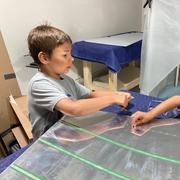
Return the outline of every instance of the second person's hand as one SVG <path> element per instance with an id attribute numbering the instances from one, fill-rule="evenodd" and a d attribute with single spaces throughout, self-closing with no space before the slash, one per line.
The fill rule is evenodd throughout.
<path id="1" fill-rule="evenodd" d="M 136 126 L 144 124 L 150 122 L 153 118 L 153 117 L 150 112 L 145 112 L 137 111 L 137 112 L 132 115 L 131 114 L 131 119 L 132 123 L 130 124 L 132 124 L 132 128 L 136 128 Z"/>

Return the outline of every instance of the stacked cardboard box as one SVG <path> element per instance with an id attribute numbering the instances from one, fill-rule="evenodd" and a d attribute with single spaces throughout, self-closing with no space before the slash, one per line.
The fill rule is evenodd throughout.
<path id="1" fill-rule="evenodd" d="M 11 106 L 12 104 L 9 103 L 9 97 L 11 93 L 14 97 L 21 97 L 21 93 L 18 85 L 14 71 L 10 60 L 8 54 L 3 38 L 1 32 L 0 33 L 0 125 L 0 133 L 9 128 L 14 124 L 20 124 L 19 118 L 16 113 Z M 25 140 L 23 141 L 24 143 L 20 143 L 21 147 L 25 146 L 28 142 L 29 137 L 27 135 L 24 130 L 23 125 L 21 125 L 23 126 L 16 129 L 15 129 L 13 133 L 9 133 L 4 139 L 4 140 L 7 145 L 10 140 L 14 139 L 13 134 L 14 132 L 14 135 L 18 141 L 23 140 L 21 139 L 26 139 L 26 143 L 25 144 Z M 0 153 L 4 155 L 4 152 L 2 147 L 0 144 Z M 30 131 L 32 130 L 27 130 Z"/>

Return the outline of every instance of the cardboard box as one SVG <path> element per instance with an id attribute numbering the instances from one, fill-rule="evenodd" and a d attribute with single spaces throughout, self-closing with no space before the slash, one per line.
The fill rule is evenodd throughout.
<path id="1" fill-rule="evenodd" d="M 0 34 L 0 81 L 0 128 L 0 133 L 11 127 L 11 125 L 16 124 L 20 123 L 19 122 L 18 118 L 12 108 L 9 102 L 9 95 L 12 94 L 13 94 L 14 97 L 19 97 L 22 95 L 21 94 L 16 78 L 11 62 L 9 58 L 7 50 L 2 36 L 1 31 Z M 24 132 L 23 134 L 23 131 L 25 130 L 17 128 L 14 132 L 16 132 L 14 134 L 17 140 L 20 139 L 24 139 L 24 137 L 27 138 Z M 11 132 L 5 139 L 5 144 L 8 144 L 8 142 L 14 139 L 13 135 Z M 5 156 L 5 154 L 4 151 L 0 143 L 0 152 L 1 154 L 1 150 Z M 18 130 L 18 135 L 16 135 L 17 133 Z M 25 145 L 24 143 L 23 147 Z"/>
<path id="2" fill-rule="evenodd" d="M 9 101 L 13 109 L 19 120 L 19 121 L 21 124 L 28 139 L 28 141 L 31 141 L 33 138 L 32 131 L 31 133 L 32 127 L 30 121 L 28 117 L 28 113 L 27 98 L 26 96 L 22 96 L 14 99 L 14 98 L 11 94 L 9 97 Z"/>
<path id="3" fill-rule="evenodd" d="M 5 129 L 9 128 L 11 124 L 14 124 L 18 122 L 16 117 L 9 103 L 8 98 L 10 94 L 13 94 L 15 96 L 21 96 L 21 93 L 17 82 L 16 77 L 9 58 L 5 45 L 4 41 L 3 40 L 1 32 L 0 34 L 0 76 L 0 99 L 0 124 L 1 124 L 0 128 L 0 132 L 5 130 Z"/>
<path id="4" fill-rule="evenodd" d="M 22 127 L 15 127 L 17 128 L 13 128 L 12 131 L 14 135 L 17 140 L 19 145 L 21 146 L 19 147 L 25 147 L 28 143 L 28 141 L 24 133 L 24 131 Z"/>

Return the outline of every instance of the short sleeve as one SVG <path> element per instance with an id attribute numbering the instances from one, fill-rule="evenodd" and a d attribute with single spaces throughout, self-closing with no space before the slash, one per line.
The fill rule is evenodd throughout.
<path id="1" fill-rule="evenodd" d="M 74 81 L 76 89 L 77 94 L 79 99 L 88 98 L 90 95 L 91 90 L 87 88 L 79 83 L 75 81 Z"/>
<path id="2" fill-rule="evenodd" d="M 55 106 L 57 102 L 61 100 L 61 99 L 68 98 L 68 97 L 64 91 L 54 86 L 54 85 L 47 81 L 43 81 L 39 82 L 37 81 L 33 83 L 31 89 L 31 95 L 33 99 L 33 101 L 36 105 L 46 109 L 50 111 L 53 111 Z"/>

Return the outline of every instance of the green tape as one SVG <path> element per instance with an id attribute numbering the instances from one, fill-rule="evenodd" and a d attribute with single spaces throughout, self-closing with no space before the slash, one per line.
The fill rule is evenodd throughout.
<path id="1" fill-rule="evenodd" d="M 108 142 L 117 146 L 128 150 L 134 152 L 157 159 L 165 161 L 176 164 L 180 165 L 180 160 L 178 160 L 174 159 L 159 155 L 160 154 L 151 153 L 138 148 L 135 148 L 125 144 L 115 141 L 112 139 L 102 135 L 99 135 L 95 133 L 90 131 L 83 128 L 81 128 L 75 125 L 65 121 L 64 122 L 72 126 L 76 129 L 78 129 L 78 130 L 94 136 L 94 137 L 98 137 L 97 138 L 105 141 Z"/>
<path id="2" fill-rule="evenodd" d="M 29 178 L 29 179 L 36 180 L 42 180 L 44 179 L 27 170 L 21 167 L 16 164 L 11 164 L 10 167 L 14 170 L 23 175 Z"/>
<path id="3" fill-rule="evenodd" d="M 133 180 L 133 178 L 132 177 L 128 177 L 123 175 L 119 173 L 117 173 L 113 171 L 112 170 L 102 166 L 84 158 L 73 152 L 67 150 L 61 146 L 54 144 L 46 140 L 40 139 L 38 141 L 43 144 L 47 145 L 56 150 L 58 150 L 58 151 L 63 153 L 64 154 L 74 158 L 80 161 L 97 169 L 113 176 L 117 178 L 120 178 L 124 180 Z"/>

